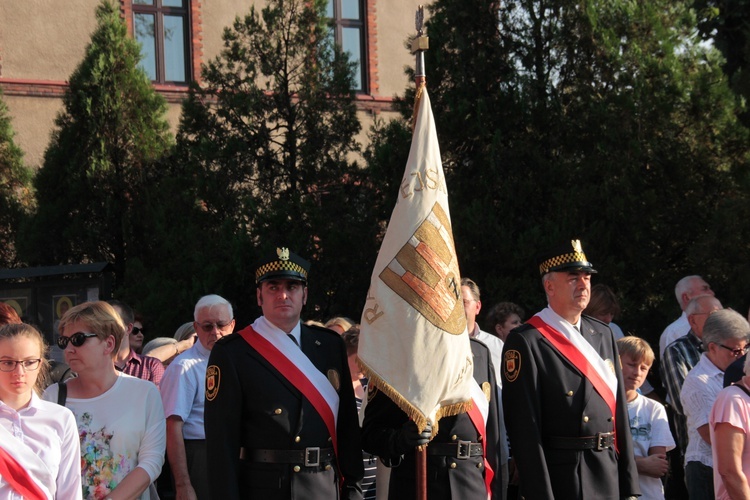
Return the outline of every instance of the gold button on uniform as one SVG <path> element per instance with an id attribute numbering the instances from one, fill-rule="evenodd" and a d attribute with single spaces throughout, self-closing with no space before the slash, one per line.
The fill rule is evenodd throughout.
<path id="1" fill-rule="evenodd" d="M 457 435 L 452 435 L 451 438 L 454 441 L 458 440 L 457 439 Z"/>
<path id="2" fill-rule="evenodd" d="M 476 466 L 478 469 L 481 469 L 483 465 L 481 462 L 479 463 L 477 463 Z"/>
<path id="3" fill-rule="evenodd" d="M 567 392 L 567 396 L 573 396 L 574 392 L 571 390 Z"/>
<path id="4" fill-rule="evenodd" d="M 332 469 L 330 468 L 332 468 L 330 464 L 325 466 L 325 470 L 328 471 Z"/>
<path id="5" fill-rule="evenodd" d="M 274 410 L 274 412 L 276 415 L 280 415 L 282 413 L 282 409 L 278 408 Z"/>
<path id="6" fill-rule="evenodd" d="M 300 472 L 301 469 L 299 465 L 293 467 L 294 472 Z"/>
<path id="7" fill-rule="evenodd" d="M 457 466 L 458 465 L 454 462 L 450 464 L 450 468 L 453 469 L 455 469 Z"/>
<path id="8" fill-rule="evenodd" d="M 583 419 L 584 422 L 588 422 L 589 421 L 589 417 L 588 416 L 584 416 Z"/>
<path id="9" fill-rule="evenodd" d="M 296 436 L 295 438 L 295 442 L 298 443 L 302 440 L 301 439 L 300 436 Z"/>

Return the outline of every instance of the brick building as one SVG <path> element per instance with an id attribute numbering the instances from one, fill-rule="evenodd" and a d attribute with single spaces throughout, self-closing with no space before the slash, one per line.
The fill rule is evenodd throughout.
<path id="1" fill-rule="evenodd" d="M 12 115 L 17 144 L 24 151 L 26 164 L 36 169 L 41 165 L 56 115 L 61 108 L 67 80 L 82 58 L 96 24 L 95 10 L 100 0 L 68 0 L 64 2 L 45 0 L 0 0 L 0 87 Z M 143 65 L 157 89 L 169 102 L 168 119 L 175 130 L 179 120 L 180 102 L 186 94 L 188 81 L 200 79 L 200 65 L 212 59 L 222 50 L 222 31 L 239 15 L 245 15 L 253 2 L 259 10 L 266 4 L 264 0 L 115 0 L 131 34 L 142 43 L 144 56 Z M 403 92 L 406 82 L 403 69 L 414 62 L 404 47 L 405 38 L 414 33 L 414 15 L 419 2 L 414 0 L 330 0 L 328 10 L 337 41 L 359 61 L 357 73 L 357 102 L 363 130 L 359 142 L 364 142 L 374 115 L 392 113 L 392 95 Z"/>

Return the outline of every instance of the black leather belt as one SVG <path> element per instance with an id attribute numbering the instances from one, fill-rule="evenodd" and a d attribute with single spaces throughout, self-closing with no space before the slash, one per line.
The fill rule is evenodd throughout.
<path id="1" fill-rule="evenodd" d="M 316 467 L 322 464 L 332 462 L 335 456 L 333 450 L 329 448 L 322 449 L 317 447 L 309 447 L 301 450 L 274 450 L 252 449 L 248 450 L 242 447 L 240 454 L 240 458 L 252 462 L 291 464 L 300 464 L 309 467 Z"/>
<path id="2" fill-rule="evenodd" d="M 585 450 L 592 449 L 596 451 L 603 451 L 614 446 L 614 440 L 615 436 L 614 432 L 608 432 L 606 433 L 598 433 L 594 436 L 580 437 L 548 437 L 544 439 L 545 445 L 553 449 L 576 450 Z"/>
<path id="3" fill-rule="evenodd" d="M 467 459 L 470 457 L 479 456 L 483 456 L 483 447 L 481 443 L 475 443 L 468 441 L 462 441 L 460 440 L 454 443 L 430 443 L 427 447 L 427 453 L 433 455 L 447 456 L 459 459 Z"/>

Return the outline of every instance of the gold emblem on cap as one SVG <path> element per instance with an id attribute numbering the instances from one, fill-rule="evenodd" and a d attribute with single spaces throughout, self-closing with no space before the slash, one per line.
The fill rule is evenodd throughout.
<path id="1" fill-rule="evenodd" d="M 571 240 L 571 243 L 573 248 L 575 252 L 579 253 L 583 253 L 583 252 L 580 240 Z"/>
<path id="2" fill-rule="evenodd" d="M 327 372 L 327 377 L 329 381 L 335 390 L 338 391 L 340 387 L 340 376 L 338 372 L 334 369 L 329 369 Z"/>
<path id="3" fill-rule="evenodd" d="M 289 249 L 284 247 L 280 248 L 277 248 L 277 254 L 280 260 L 281 260 L 285 261 L 289 259 Z"/>
<path id="4" fill-rule="evenodd" d="M 220 383 L 220 371 L 219 367 L 215 365 L 212 365 L 207 368 L 206 373 L 206 377 L 205 398 L 209 401 L 213 401 L 218 394 Z"/>
<path id="5" fill-rule="evenodd" d="M 509 350 L 505 352 L 504 365 L 504 373 L 505 377 L 508 382 L 514 382 L 518 377 L 520 373 L 521 363 L 521 356 L 519 351 L 515 350 Z"/>
<path id="6" fill-rule="evenodd" d="M 488 402 L 492 401 L 491 400 L 491 385 L 486 381 L 484 382 L 483 382 L 481 387 L 484 394 Z"/>

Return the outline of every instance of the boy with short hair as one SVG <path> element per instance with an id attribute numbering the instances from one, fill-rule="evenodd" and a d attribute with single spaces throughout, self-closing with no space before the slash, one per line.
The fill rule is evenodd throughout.
<path id="1" fill-rule="evenodd" d="M 675 447 L 675 442 L 670 432 L 667 417 L 663 405 L 638 393 L 638 389 L 644 382 L 654 360 L 654 354 L 650 346 L 644 340 L 634 336 L 628 336 L 617 340 L 625 389 L 636 464 L 639 475 L 639 482 L 642 494 L 641 500 L 664 499 L 664 491 L 661 479 L 670 469 L 665 453 Z"/>

